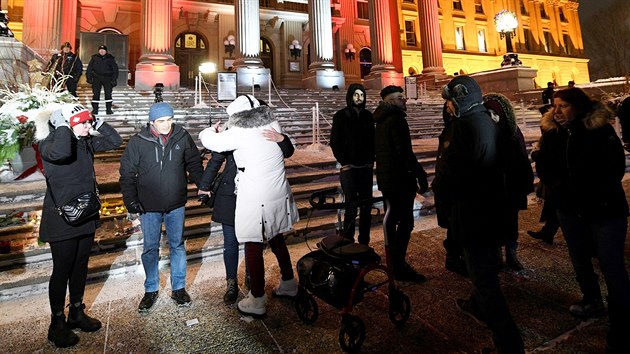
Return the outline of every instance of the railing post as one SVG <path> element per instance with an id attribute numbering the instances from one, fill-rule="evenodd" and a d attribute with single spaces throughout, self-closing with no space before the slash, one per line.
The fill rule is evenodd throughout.
<path id="1" fill-rule="evenodd" d="M 268 76 L 268 105 L 271 106 L 271 88 L 272 80 L 271 73 L 269 73 Z"/>
<path id="2" fill-rule="evenodd" d="M 316 102 L 316 143 L 319 144 L 320 142 L 320 117 L 319 119 L 320 113 L 319 108 L 319 104 L 320 103 Z"/>
<path id="3" fill-rule="evenodd" d="M 316 116 L 317 112 L 316 111 L 316 107 L 312 107 L 312 144 L 314 145 L 316 141 L 315 135 L 316 127 Z"/>
<path id="4" fill-rule="evenodd" d="M 198 102 L 198 92 L 199 80 L 198 76 L 196 77 L 195 78 L 195 87 L 194 102 L 194 106 L 196 106 Z"/>

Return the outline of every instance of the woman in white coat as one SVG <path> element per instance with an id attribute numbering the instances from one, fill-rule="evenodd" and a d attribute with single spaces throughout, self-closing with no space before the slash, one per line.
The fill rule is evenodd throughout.
<path id="1" fill-rule="evenodd" d="M 238 303 L 238 309 L 241 313 L 255 317 L 264 317 L 266 313 L 266 298 L 264 287 L 263 241 L 268 242 L 279 263 L 282 279 L 279 285 L 274 291 L 275 296 L 295 296 L 297 292 L 297 284 L 294 278 L 292 264 L 282 233 L 291 230 L 293 225 L 298 219 L 298 211 L 285 174 L 283 153 L 276 142 L 267 140 L 264 135 L 265 130 L 282 131 L 269 106 L 261 105 L 252 95 L 244 95 L 239 97 L 225 109 L 230 117 L 227 123 L 227 129 L 223 131 L 218 123 L 202 131 L 199 136 L 203 146 L 212 151 L 221 152 L 232 151 L 238 170 L 235 181 L 237 198 L 236 202 L 235 221 L 236 237 L 240 243 L 245 243 L 245 250 L 250 276 L 250 291 L 245 298 Z"/>

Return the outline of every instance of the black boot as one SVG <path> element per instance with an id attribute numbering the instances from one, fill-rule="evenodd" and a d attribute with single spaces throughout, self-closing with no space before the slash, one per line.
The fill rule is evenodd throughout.
<path id="1" fill-rule="evenodd" d="M 516 249 L 506 248 L 506 264 L 511 270 L 516 271 L 520 271 L 524 270 L 524 267 L 518 259 Z"/>
<path id="2" fill-rule="evenodd" d="M 80 302 L 79 303 L 71 304 L 69 306 L 69 313 L 67 322 L 68 326 L 72 329 L 78 328 L 85 332 L 92 332 L 96 331 L 100 329 L 102 325 L 100 321 L 87 315 L 84 311 L 86 305 Z"/>
<path id="3" fill-rule="evenodd" d="M 112 102 L 106 102 L 106 114 L 109 115 L 113 114 L 114 112 L 112 110 Z"/>
<path id="4" fill-rule="evenodd" d="M 620 305 L 610 301 L 610 297 L 608 299 L 609 331 L 606 340 L 606 354 L 626 353 L 630 353 L 630 339 L 627 334 L 630 333 L 630 310 L 626 309 L 624 310 Z"/>
<path id="5" fill-rule="evenodd" d="M 54 343 L 55 346 L 61 348 L 70 347 L 75 345 L 79 342 L 79 338 L 68 326 L 66 322 L 65 316 L 62 311 L 60 314 L 53 314 L 51 317 L 51 323 L 49 327 L 48 334 L 48 340 Z"/>
<path id="6" fill-rule="evenodd" d="M 445 264 L 445 268 L 450 271 L 460 275 L 466 278 L 468 277 L 468 273 L 467 269 L 466 264 L 463 258 L 459 256 L 451 255 L 447 253 Z"/>
<path id="7" fill-rule="evenodd" d="M 97 115 L 99 111 L 99 103 L 95 102 L 93 102 L 91 103 L 92 107 L 93 108 L 91 113 L 94 115 Z"/>
<path id="8" fill-rule="evenodd" d="M 238 297 L 238 292 L 239 292 L 237 283 L 236 279 L 227 279 L 227 284 L 226 291 L 223 298 L 224 303 L 229 305 L 230 304 L 234 304 L 236 301 Z"/>

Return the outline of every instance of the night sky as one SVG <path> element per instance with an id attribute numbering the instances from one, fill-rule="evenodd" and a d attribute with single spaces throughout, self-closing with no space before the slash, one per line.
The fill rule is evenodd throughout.
<path id="1" fill-rule="evenodd" d="M 578 12 L 580 19 L 581 24 L 583 24 L 584 20 L 588 18 L 590 14 L 613 3 L 613 0 L 580 0 L 579 3 Z"/>

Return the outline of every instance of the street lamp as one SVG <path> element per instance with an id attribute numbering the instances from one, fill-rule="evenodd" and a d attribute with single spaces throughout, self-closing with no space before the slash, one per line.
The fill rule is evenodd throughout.
<path id="1" fill-rule="evenodd" d="M 201 89 L 203 84 L 205 84 L 202 74 L 208 74 L 213 73 L 217 71 L 217 67 L 215 63 L 209 62 L 205 62 L 201 64 L 200 63 L 198 76 L 195 79 L 195 104 L 193 108 L 208 108 L 209 106 L 203 102 L 203 98 Z"/>
<path id="2" fill-rule="evenodd" d="M 230 58 L 231 58 L 235 49 L 235 38 L 233 35 L 229 35 L 224 41 L 224 45 L 225 53 L 228 53 Z"/>
<path id="3" fill-rule="evenodd" d="M 292 42 L 289 46 L 290 52 L 292 56 L 293 56 L 295 60 L 300 57 L 301 53 L 302 47 L 299 43 L 299 41 L 295 39 Z"/>
<path id="4" fill-rule="evenodd" d="M 518 26 L 518 21 L 516 16 L 514 13 L 507 10 L 501 10 L 495 17 L 495 25 L 497 32 L 499 32 L 501 40 L 505 37 L 506 41 L 506 54 L 504 55 L 504 59 L 500 66 L 519 65 L 523 64 L 518 59 L 518 55 L 514 52 L 511 39 L 516 36 L 516 29 Z"/>
<path id="5" fill-rule="evenodd" d="M 354 44 L 349 43 L 344 50 L 346 60 L 351 61 L 355 59 L 355 56 L 356 50 L 353 45 Z"/>

